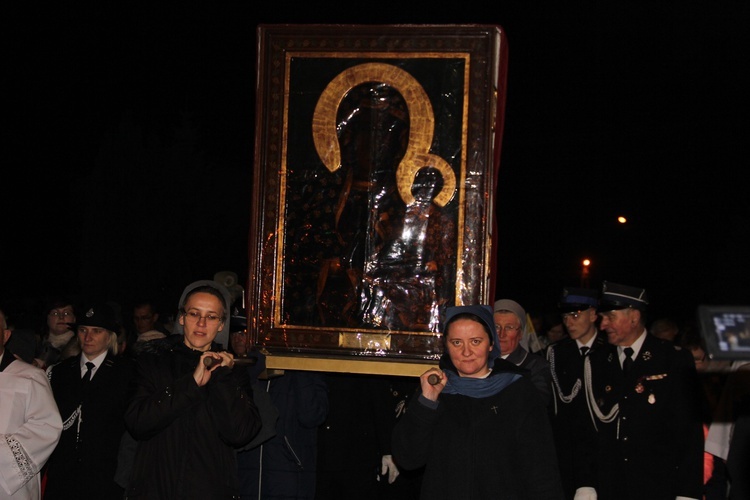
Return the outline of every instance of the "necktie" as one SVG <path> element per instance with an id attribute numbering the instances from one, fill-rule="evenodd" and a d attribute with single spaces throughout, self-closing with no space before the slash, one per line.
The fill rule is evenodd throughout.
<path id="1" fill-rule="evenodd" d="M 587 346 L 582 346 L 580 349 L 581 356 L 585 357 L 588 351 L 589 351 L 589 347 Z"/>
<path id="2" fill-rule="evenodd" d="M 82 381 L 84 384 L 90 381 L 93 368 L 96 366 L 93 362 L 86 362 L 87 371 L 86 372 L 82 378 Z"/>
<path id="3" fill-rule="evenodd" d="M 623 349 L 623 351 L 626 357 L 623 362 L 623 371 L 626 375 L 628 373 L 632 365 L 633 361 L 632 356 L 634 351 L 631 347 L 627 347 Z"/>

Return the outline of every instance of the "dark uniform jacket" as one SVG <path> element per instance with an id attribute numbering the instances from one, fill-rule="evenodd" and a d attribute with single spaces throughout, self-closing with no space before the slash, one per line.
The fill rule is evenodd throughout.
<path id="1" fill-rule="evenodd" d="M 553 397 L 552 424 L 561 476 L 567 499 L 572 499 L 577 488 L 583 486 L 594 487 L 595 479 L 591 466 L 591 462 L 582 454 L 591 449 L 592 441 L 595 437 L 596 429 L 586 398 L 584 378 L 584 358 L 575 339 L 566 338 L 549 346 L 546 353 L 551 368 Z M 598 331 L 586 356 L 596 356 L 607 352 L 608 341 L 605 333 Z"/>
<path id="2" fill-rule="evenodd" d="M 599 476 L 597 490 L 599 500 L 643 498 L 673 500 L 676 496 L 702 498 L 703 456 L 703 437 L 698 395 L 697 373 L 691 353 L 670 342 L 647 335 L 626 379 L 622 371 L 616 346 L 608 346 L 606 356 L 588 358 L 592 363 L 592 391 L 602 416 L 614 416 L 610 423 L 598 422 L 598 452 L 595 457 Z M 619 409 L 615 414 L 613 407 L 619 405 Z"/>
<path id="3" fill-rule="evenodd" d="M 523 369 L 536 388 L 547 408 L 551 406 L 552 402 L 551 381 L 551 373 L 549 364 L 546 359 L 538 354 L 529 352 L 519 344 L 510 354 L 506 359 L 508 361 Z"/>
<path id="4" fill-rule="evenodd" d="M 125 429 L 123 418 L 130 392 L 133 374 L 133 364 L 129 359 L 108 353 L 85 389 L 81 377 L 80 358 L 82 354 L 64 360 L 51 368 L 49 375 L 52 390 L 63 421 L 63 431 L 59 442 L 48 463 L 47 476 L 44 499 L 99 499 L 122 498 L 123 490 L 114 481 L 119 444 Z"/>
<path id="5" fill-rule="evenodd" d="M 267 391 L 270 401 L 278 410 L 278 419 L 275 426 L 275 435 L 260 446 L 238 453 L 242 499 L 313 499 L 315 495 L 318 426 L 324 421 L 328 410 L 328 396 L 325 381 L 322 374 L 312 372 L 285 370 L 284 374 L 260 381 L 254 388 L 260 391 Z"/>
<path id="6" fill-rule="evenodd" d="M 328 400 L 329 410 L 324 421 L 318 428 L 317 473 L 316 498 L 356 498 L 360 500 L 372 500 L 377 498 L 377 479 L 382 457 L 386 452 L 379 441 L 379 425 L 376 421 L 380 414 L 379 406 L 380 396 L 387 391 L 387 382 L 383 377 L 361 374 L 339 373 L 325 373 L 325 382 L 328 392 Z"/>
<path id="7" fill-rule="evenodd" d="M 181 499 L 217 499 L 234 498 L 239 493 L 235 449 L 246 445 L 260 430 L 261 420 L 251 395 L 250 380 L 244 368 L 238 365 L 233 369 L 222 367 L 216 368 L 207 384 L 200 388 L 192 376 L 202 353 L 189 348 L 184 344 L 182 335 L 173 335 L 164 339 L 149 342 L 149 351 L 141 352 L 137 359 L 136 392 L 125 415 L 126 424 L 134 438 L 139 441 L 127 498 L 176 500 Z M 220 349 L 218 344 L 213 344 L 212 350 Z"/>

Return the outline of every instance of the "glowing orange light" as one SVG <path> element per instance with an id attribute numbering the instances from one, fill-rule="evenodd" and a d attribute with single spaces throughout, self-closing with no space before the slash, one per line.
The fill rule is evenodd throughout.
<path id="1" fill-rule="evenodd" d="M 581 278 L 581 287 L 588 288 L 589 284 L 589 267 L 591 263 L 590 259 L 586 258 L 582 259 Z"/>
<path id="2" fill-rule="evenodd" d="M 623 224 L 627 222 L 627 221 L 626 217 L 622 216 L 619 216 L 617 219 L 619 223 Z"/>

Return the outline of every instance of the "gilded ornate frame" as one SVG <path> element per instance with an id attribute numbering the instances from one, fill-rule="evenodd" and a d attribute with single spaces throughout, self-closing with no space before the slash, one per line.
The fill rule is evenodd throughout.
<path id="1" fill-rule="evenodd" d="M 268 351 L 268 367 L 393 374 L 418 374 L 441 356 L 440 326 L 445 308 L 452 305 L 487 303 L 494 297 L 494 196 L 499 157 L 505 89 L 506 48 L 502 30 L 496 25 L 262 25 L 258 27 L 258 73 L 254 178 L 247 305 L 248 327 L 255 343 Z"/>

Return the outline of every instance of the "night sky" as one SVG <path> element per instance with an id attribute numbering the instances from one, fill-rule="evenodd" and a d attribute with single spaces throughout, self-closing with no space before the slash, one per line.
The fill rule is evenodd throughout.
<path id="1" fill-rule="evenodd" d="M 13 305 L 60 292 L 127 303 L 140 296 L 158 296 L 166 308 L 174 308 L 184 285 L 226 269 L 247 276 L 253 159 L 256 28 L 259 23 L 497 24 L 503 27 L 509 48 L 505 125 L 496 204 L 499 230 L 497 297 L 517 299 L 532 313 L 553 310 L 562 286 L 580 284 L 582 258 L 592 258 L 590 285 L 598 287 L 603 279 L 647 288 L 654 313 L 690 318 L 699 303 L 750 304 L 750 269 L 747 246 L 750 235 L 749 117 L 750 10 L 744 2 L 612 2 L 498 2 L 489 10 L 483 2 L 461 2 L 444 11 L 430 3 L 379 2 L 368 5 L 339 2 L 293 7 L 287 2 L 275 2 L 276 15 L 260 15 L 251 2 L 229 6 L 189 2 L 171 8 L 97 4 L 18 11 L 12 17 L 10 63 L 3 79 L 8 84 L 3 177 L 3 234 L 0 300 Z M 617 215 L 627 216 L 628 225 L 617 224 Z"/>

